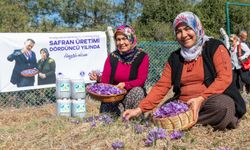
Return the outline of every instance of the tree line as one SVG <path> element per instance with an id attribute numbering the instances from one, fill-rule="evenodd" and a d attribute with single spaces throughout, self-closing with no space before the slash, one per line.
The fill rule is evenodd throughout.
<path id="1" fill-rule="evenodd" d="M 108 26 L 115 26 L 123 24 L 131 24 L 136 30 L 139 40 L 150 41 L 159 41 L 174 40 L 172 28 L 172 23 L 177 14 L 183 11 L 192 11 L 200 17 L 207 35 L 219 38 L 220 36 L 219 30 L 221 27 L 226 28 L 226 19 L 225 4 L 226 0 L 152 0 L 72 0 L 2 0 L 0 3 L 0 32 L 79 32 L 100 30 L 105 31 Z M 247 30 L 250 34 L 250 7 L 236 6 L 230 6 L 230 19 L 231 33 L 237 33 L 242 29 Z M 249 0 L 239 0 L 236 2 L 245 3 L 249 3 Z"/>

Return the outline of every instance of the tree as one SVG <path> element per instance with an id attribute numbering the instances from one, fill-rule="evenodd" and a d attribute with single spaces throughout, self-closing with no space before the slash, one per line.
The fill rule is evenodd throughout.
<path id="1" fill-rule="evenodd" d="M 204 0 L 196 5 L 195 6 L 194 13 L 199 17 L 202 23 L 206 34 L 213 37 L 218 38 L 220 34 L 219 30 L 221 27 L 225 27 L 226 21 L 225 9 L 225 5 L 224 1 L 220 0 L 216 1 L 212 0 Z"/>
<path id="2" fill-rule="evenodd" d="M 23 6 L 23 3 L 21 3 L 11 0 L 13 1 L 0 1 L 0 28 L 1 32 L 16 32 L 25 31 L 29 31 L 29 28 L 25 25 L 29 24 L 29 16 L 25 10 Z M 18 14 L 17 12 L 18 9 Z"/>
<path id="3" fill-rule="evenodd" d="M 191 10 L 192 8 L 191 2 L 190 4 L 189 1 L 183 0 L 157 0 L 153 1 L 149 0 L 142 0 L 141 2 L 143 7 L 142 14 L 140 18 L 139 18 L 137 22 L 138 34 L 143 40 L 154 40 L 158 41 L 173 40 L 173 36 L 172 23 L 177 14 L 185 10 Z"/>
<path id="4" fill-rule="evenodd" d="M 140 15 L 142 9 L 142 5 L 141 5 L 140 1 L 136 0 L 124 0 L 122 1 L 117 4 L 116 11 L 116 17 L 120 18 L 122 18 L 120 19 L 124 21 L 118 23 L 118 24 L 120 23 L 124 24 L 128 24 L 132 23 L 132 21 L 137 19 L 138 15 Z"/>

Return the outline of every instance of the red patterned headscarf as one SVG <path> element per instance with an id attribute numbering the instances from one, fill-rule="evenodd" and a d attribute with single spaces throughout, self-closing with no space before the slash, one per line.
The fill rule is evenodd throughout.
<path id="1" fill-rule="evenodd" d="M 114 37 L 115 35 L 115 39 L 116 37 L 119 33 L 125 35 L 127 38 L 132 44 L 131 49 L 134 49 L 136 47 L 137 43 L 137 39 L 135 33 L 135 31 L 131 26 L 127 25 L 122 25 L 118 27 L 117 26 L 115 33 Z"/>
<path id="2" fill-rule="evenodd" d="M 114 35 L 115 39 L 117 35 L 121 34 L 127 37 L 127 38 L 132 44 L 131 49 L 125 52 L 122 52 L 118 49 L 112 53 L 113 56 L 117 58 L 118 58 L 118 60 L 128 64 L 131 64 L 139 54 L 141 51 L 141 49 L 137 49 L 136 47 L 137 43 L 137 39 L 135 33 L 135 31 L 131 26 L 127 25 L 122 25 L 118 27 L 117 27 Z"/>

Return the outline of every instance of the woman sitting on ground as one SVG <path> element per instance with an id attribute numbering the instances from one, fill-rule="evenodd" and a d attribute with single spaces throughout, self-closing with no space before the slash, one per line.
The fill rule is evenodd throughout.
<path id="1" fill-rule="evenodd" d="M 120 106 L 122 106 L 126 109 L 131 109 L 137 107 L 140 100 L 144 98 L 146 94 L 145 93 L 144 84 L 147 78 L 149 65 L 149 56 L 144 52 L 140 49 L 136 47 L 137 43 L 137 40 L 134 29 L 130 26 L 126 25 L 122 25 L 117 28 L 114 35 L 115 40 L 117 49 L 113 52 L 107 57 L 101 78 L 97 73 L 93 72 L 89 75 L 91 80 L 95 80 L 99 82 L 113 84 L 120 88 L 125 88 L 128 92 L 125 97 L 121 102 L 111 103 L 107 103 L 101 102 L 100 113 L 114 113 L 119 116 L 121 112 Z"/>
<path id="2" fill-rule="evenodd" d="M 175 94 L 172 100 L 178 99 L 187 103 L 192 107 L 194 114 L 194 123 L 199 123 L 205 125 L 210 125 L 215 129 L 222 130 L 226 128 L 236 128 L 240 118 L 245 114 L 246 110 L 245 103 L 239 92 L 233 83 L 233 76 L 230 56 L 223 43 L 218 40 L 216 40 L 205 35 L 202 25 L 198 17 L 191 12 L 183 12 L 176 17 L 173 24 L 174 33 L 181 48 L 171 54 L 159 80 L 154 86 L 147 96 L 147 97 L 142 100 L 137 108 L 126 110 L 122 115 L 127 119 L 138 116 L 144 112 L 152 110 L 161 102 L 163 98 L 168 92 L 172 86 Z"/>

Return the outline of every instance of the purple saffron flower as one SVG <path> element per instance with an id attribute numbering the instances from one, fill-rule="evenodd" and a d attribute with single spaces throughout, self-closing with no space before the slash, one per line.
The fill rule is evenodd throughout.
<path id="1" fill-rule="evenodd" d="M 114 150 L 118 150 L 119 149 L 124 148 L 124 143 L 121 141 L 114 141 L 116 142 L 112 143 L 112 147 Z"/>
<path id="2" fill-rule="evenodd" d="M 150 127 L 150 125 L 149 121 L 147 121 L 146 120 L 145 125 L 146 128 Z"/>
<path id="3" fill-rule="evenodd" d="M 146 141 L 145 140 L 145 145 L 148 146 L 152 145 L 156 140 L 157 139 L 153 136 L 149 136 L 148 134 Z"/>
<path id="4" fill-rule="evenodd" d="M 231 150 L 229 148 L 225 147 L 219 147 L 218 150 Z"/>
<path id="5" fill-rule="evenodd" d="M 136 124 L 134 128 L 135 128 L 135 132 L 138 134 L 142 133 L 144 129 L 142 125 L 138 124 Z"/>
<path id="6" fill-rule="evenodd" d="M 127 123 L 126 122 L 125 128 L 128 129 L 129 128 L 129 124 Z"/>
<path id="7" fill-rule="evenodd" d="M 96 123 L 97 122 L 93 121 L 91 123 L 91 128 L 96 127 Z"/>
<path id="8" fill-rule="evenodd" d="M 78 124 L 80 123 L 80 121 L 75 119 L 73 119 L 72 118 L 71 123 Z"/>
<path id="9" fill-rule="evenodd" d="M 184 135 L 183 132 L 174 130 L 169 136 L 171 140 L 174 139 L 179 139 Z"/>
<path id="10" fill-rule="evenodd" d="M 161 128 L 156 128 L 156 127 L 154 128 L 150 131 L 149 132 L 147 136 L 147 138 L 145 142 L 145 145 L 148 146 L 153 145 L 151 144 L 156 143 L 157 138 L 158 139 L 163 139 L 167 137 L 166 131 L 165 130 Z"/>
<path id="11" fill-rule="evenodd" d="M 113 120 L 109 115 L 104 114 L 102 117 L 102 121 L 106 124 L 110 124 L 114 121 Z"/>
<path id="12" fill-rule="evenodd" d="M 157 139 L 163 139 L 167 137 L 166 130 L 162 128 L 157 128 Z"/>
<path id="13" fill-rule="evenodd" d="M 122 122 L 127 122 L 130 121 L 125 118 L 127 117 L 122 117 Z"/>
<path id="14" fill-rule="evenodd" d="M 93 116 L 86 118 L 83 122 L 85 123 L 94 121 L 95 120 L 94 116 Z"/>

